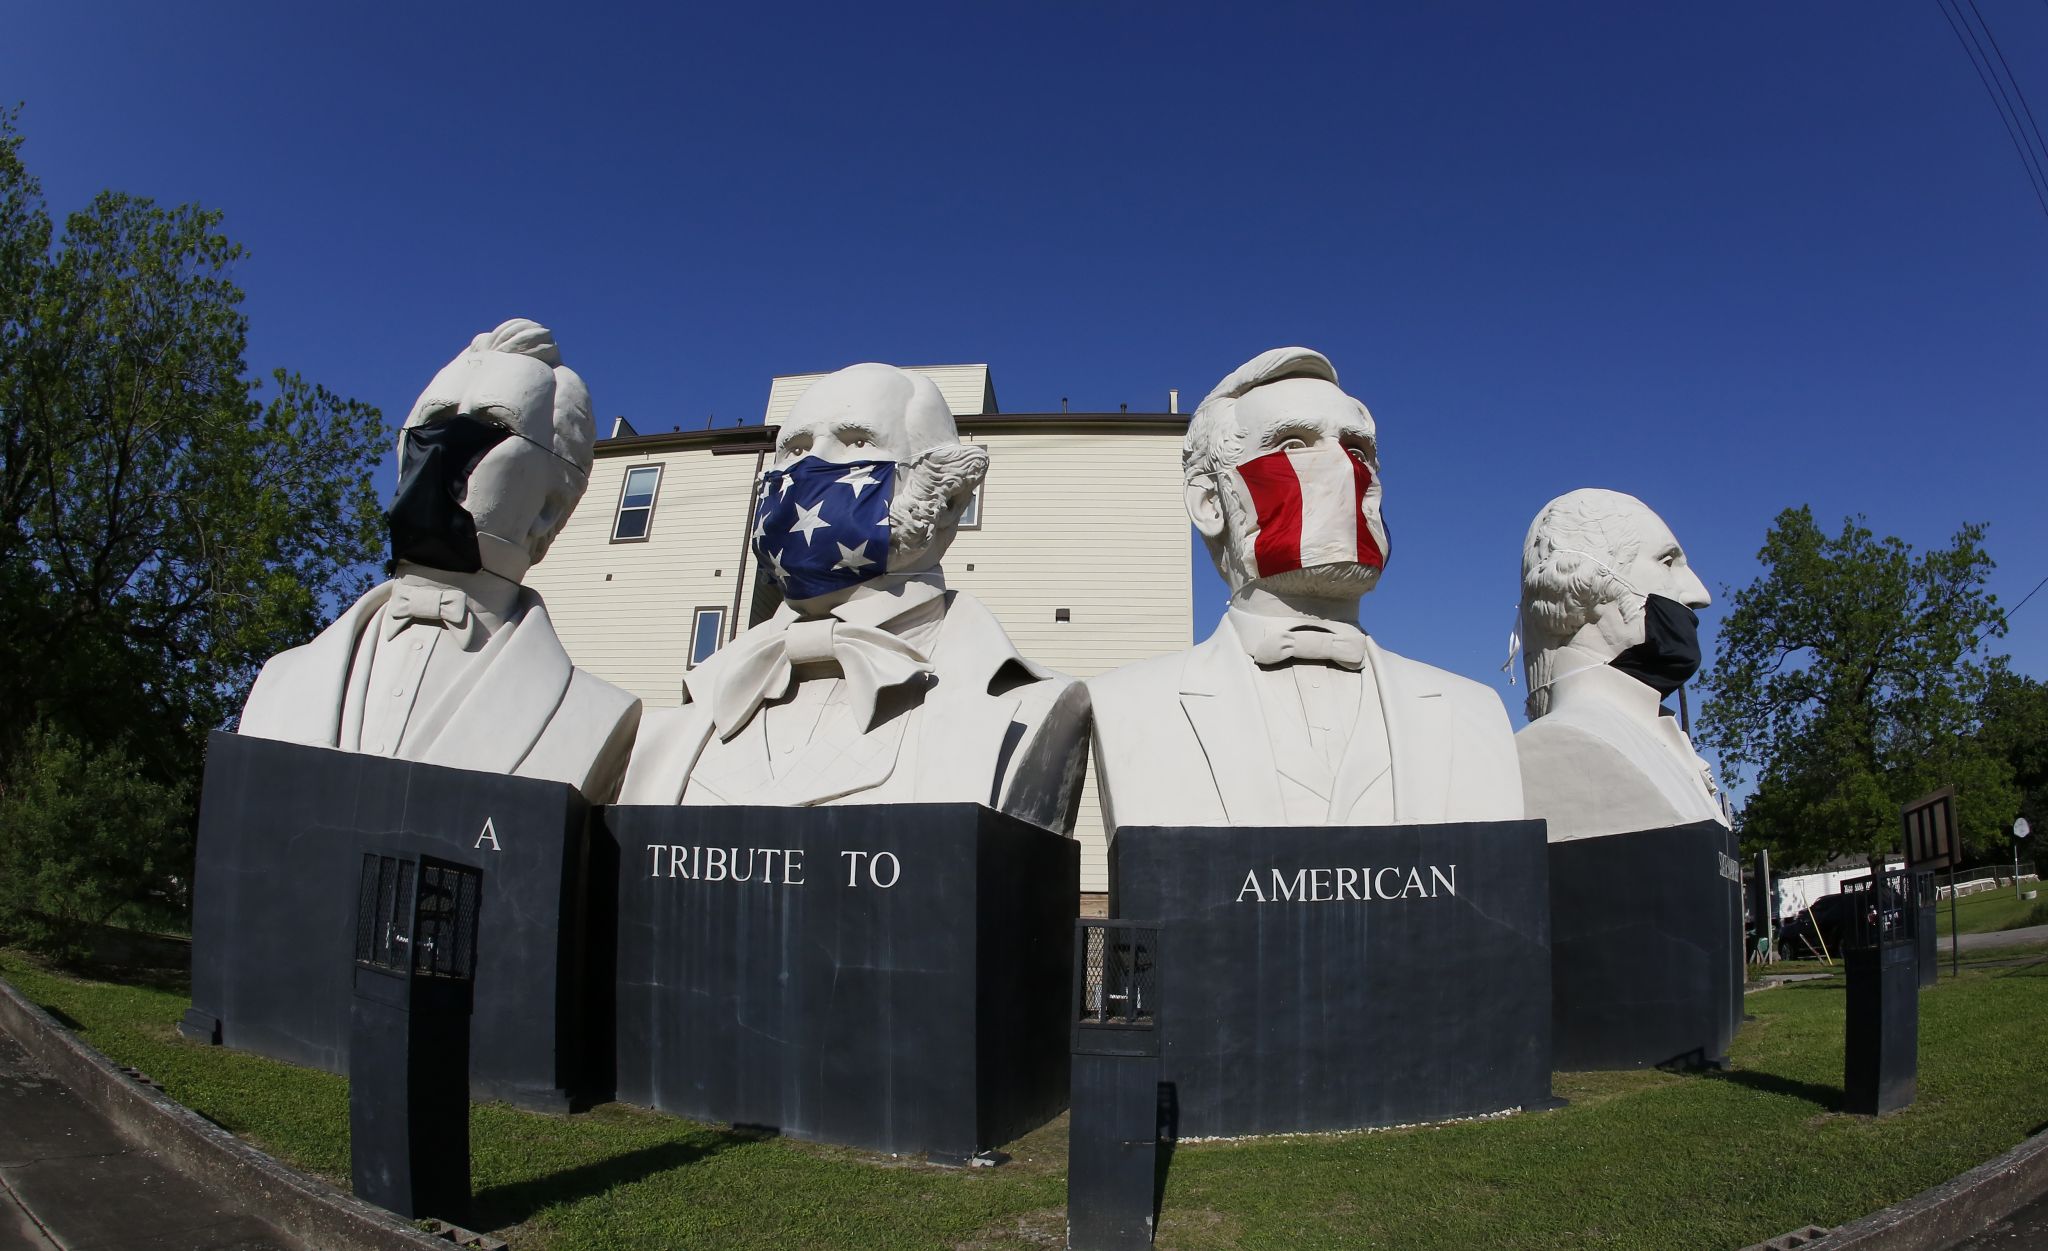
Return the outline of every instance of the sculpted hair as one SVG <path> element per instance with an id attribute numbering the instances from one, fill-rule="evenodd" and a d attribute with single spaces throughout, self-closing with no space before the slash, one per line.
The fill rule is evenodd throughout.
<path id="1" fill-rule="evenodd" d="M 556 479 L 549 491 L 545 514 L 552 524 L 529 540 L 532 561 L 539 564 L 573 513 L 587 487 L 595 437 L 594 414 L 588 387 L 577 373 L 563 365 L 560 349 L 550 329 L 529 319 L 514 318 L 475 338 L 470 347 L 473 352 L 493 351 L 528 357 L 550 368 L 554 380 L 550 446 L 556 457 Z"/>
<path id="2" fill-rule="evenodd" d="M 552 416 L 552 449 L 554 453 L 587 475 L 592 465 L 595 424 L 589 391 L 580 376 L 563 365 L 560 351 L 551 330 L 529 319 L 515 318 L 502 323 L 495 330 L 477 335 L 470 348 L 474 351 L 496 351 L 533 358 L 552 369 L 555 381 L 554 410 Z"/>
<path id="3" fill-rule="evenodd" d="M 941 521 L 949 511 L 957 515 L 956 505 L 963 507 L 966 500 L 985 478 L 989 454 L 979 446 L 956 442 L 936 444 L 899 466 L 897 486 L 889 509 L 891 566 L 919 558 L 938 538 Z"/>
<path id="4" fill-rule="evenodd" d="M 1603 603 L 1619 601 L 1624 619 L 1632 622 L 1642 610 L 1642 600 L 1612 572 L 1633 565 L 1641 544 L 1634 518 L 1648 509 L 1635 496 L 1589 487 L 1556 498 L 1539 511 L 1526 535 L 1522 563 L 1521 627 L 1524 637 L 1525 676 L 1529 687 L 1524 708 L 1532 721 L 1547 713 L 1556 652 L 1595 619 Z"/>
<path id="5" fill-rule="evenodd" d="M 1235 402 L 1257 387 L 1289 378 L 1310 378 L 1338 385 L 1337 373 L 1329 360 L 1320 353 L 1301 347 L 1283 347 L 1264 352 L 1232 371 L 1214 387 L 1192 414 L 1183 445 L 1184 476 L 1189 480 L 1235 463 L 1242 450 L 1243 430 L 1235 423 Z"/>

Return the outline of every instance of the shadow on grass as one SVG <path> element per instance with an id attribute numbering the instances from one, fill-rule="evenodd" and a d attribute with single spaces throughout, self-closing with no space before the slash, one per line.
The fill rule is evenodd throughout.
<path id="1" fill-rule="evenodd" d="M 36 1004 L 62 1027 L 74 1033 L 81 1032 L 84 1027 L 80 1022 L 53 1004 L 44 1002 Z"/>
<path id="2" fill-rule="evenodd" d="M 1747 1070 L 1734 1069 L 1702 1073 L 1707 1080 L 1732 1083 L 1764 1093 L 1790 1096 L 1812 1103 L 1822 1110 L 1832 1112 L 1840 1110 L 1843 1094 L 1839 1088 L 1784 1077 L 1776 1074 Z"/>
<path id="3" fill-rule="evenodd" d="M 472 1216 L 479 1229 L 496 1229 L 525 1222 L 546 1208 L 599 1196 L 617 1187 L 638 1182 L 663 1172 L 692 1164 L 730 1148 L 761 1139 L 761 1134 L 744 1132 L 711 1132 L 688 1141 L 659 1144 L 528 1181 L 490 1187 L 474 1194 Z"/>

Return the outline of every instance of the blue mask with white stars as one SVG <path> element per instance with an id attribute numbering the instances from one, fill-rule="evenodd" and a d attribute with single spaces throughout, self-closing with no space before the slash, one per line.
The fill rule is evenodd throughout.
<path id="1" fill-rule="evenodd" d="M 755 555 L 789 600 L 805 600 L 841 590 L 887 574 L 890 532 L 888 518 L 898 464 L 891 461 L 832 462 L 808 455 L 783 468 L 766 472 L 762 478 L 751 542 Z"/>

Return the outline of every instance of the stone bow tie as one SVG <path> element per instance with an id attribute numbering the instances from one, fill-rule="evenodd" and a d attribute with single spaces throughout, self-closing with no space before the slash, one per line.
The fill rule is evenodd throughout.
<path id="1" fill-rule="evenodd" d="M 385 610 L 384 637 L 389 638 L 416 622 L 450 627 L 465 632 L 472 616 L 467 598 L 462 591 L 451 588 L 406 585 L 402 583 L 395 587 Z"/>
<path id="2" fill-rule="evenodd" d="M 796 664 L 824 662 L 835 665 L 846 682 L 848 700 L 858 725 L 870 725 L 879 691 L 914 681 L 933 671 L 924 654 L 899 637 L 882 630 L 829 619 L 793 622 L 782 628 L 765 625 L 743 634 L 725 649 L 720 661 L 722 671 L 709 697 L 714 724 L 721 741 L 735 736 L 765 702 L 782 697 L 790 688 Z"/>
<path id="3" fill-rule="evenodd" d="M 1272 666 L 1300 660 L 1323 661 L 1351 670 L 1361 670 L 1365 659 L 1365 641 L 1362 635 L 1349 634 L 1341 635 L 1323 630 L 1299 627 L 1268 634 L 1258 640 L 1252 650 L 1252 657 L 1257 665 Z"/>

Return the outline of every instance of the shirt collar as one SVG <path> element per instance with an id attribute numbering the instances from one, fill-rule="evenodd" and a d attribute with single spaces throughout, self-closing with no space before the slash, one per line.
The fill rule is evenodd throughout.
<path id="1" fill-rule="evenodd" d="M 899 635 L 936 614 L 934 606 L 944 599 L 945 590 L 942 577 L 935 571 L 907 575 L 890 575 L 862 584 L 842 603 L 830 610 L 827 615 L 852 625 L 883 629 Z M 791 623 L 801 618 L 786 601 L 775 613 L 777 619 Z"/>

